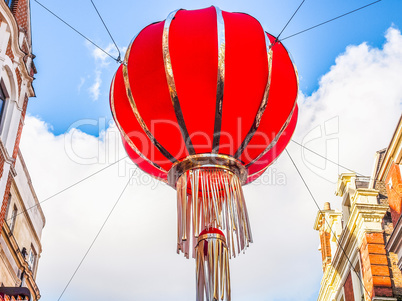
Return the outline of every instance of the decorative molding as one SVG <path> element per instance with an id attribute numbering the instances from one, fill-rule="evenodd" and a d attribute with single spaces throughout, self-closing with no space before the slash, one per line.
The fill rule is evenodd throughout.
<path id="1" fill-rule="evenodd" d="M 382 220 L 389 206 L 370 202 L 376 199 L 378 191 L 370 189 L 357 189 L 352 198 L 351 210 L 349 219 L 338 239 L 338 247 L 336 250 L 331 263 L 327 266 L 322 279 L 318 300 L 334 300 L 342 286 L 343 279 L 347 273 L 350 264 L 344 253 L 353 261 L 359 253 L 359 248 L 366 233 L 383 232 L 382 225 Z M 397 300 L 392 298 L 388 299 L 381 298 L 376 301 L 387 300 Z M 363 199 L 369 202 L 359 202 Z"/>
<path id="2" fill-rule="evenodd" d="M 338 196 L 343 197 L 343 196 L 347 189 L 348 183 L 349 183 L 353 180 L 351 179 L 357 175 L 354 173 L 343 173 L 340 175 L 339 176 L 335 193 Z"/>
<path id="3" fill-rule="evenodd" d="M 7 150 L 4 145 L 2 140 L 0 138 L 0 153 L 3 157 L 6 163 L 10 164 L 11 166 L 12 164 L 12 162 L 13 164 L 15 160 L 9 155 Z"/>
<path id="4" fill-rule="evenodd" d="M 20 66 L 24 66 L 25 67 L 20 69 L 22 75 L 22 79 L 29 83 L 28 88 L 29 93 L 29 97 L 35 97 L 35 92 L 32 86 L 32 81 L 33 83 L 34 78 L 29 75 L 27 66 L 24 61 L 24 57 L 27 55 L 22 50 L 19 44 L 19 39 L 20 31 L 16 22 L 15 17 L 8 7 L 5 1 L 0 1 L 0 13 L 3 17 L 5 22 L 9 25 L 11 36 L 10 35 L 11 44 L 11 48 L 15 56 L 13 61 L 17 66 L 13 67 L 16 68 Z"/>
<path id="5" fill-rule="evenodd" d="M 36 295 L 34 300 L 39 300 L 40 296 L 40 292 L 35 280 L 34 281 L 33 271 L 30 269 L 28 264 L 23 257 L 20 251 L 20 249 L 16 240 L 14 236 L 9 228 L 7 223 L 3 223 L 3 227 L 2 229 L 4 234 L 7 234 L 2 237 L 6 238 L 5 240 L 18 266 L 18 268 L 24 272 L 26 276 L 26 280 L 29 285 L 32 289 Z"/>

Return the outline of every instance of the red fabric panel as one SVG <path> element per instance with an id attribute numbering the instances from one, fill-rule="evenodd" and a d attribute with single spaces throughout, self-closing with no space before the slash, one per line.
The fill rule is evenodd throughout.
<path id="1" fill-rule="evenodd" d="M 191 11 L 179 10 L 171 23 L 169 45 L 173 71 L 179 100 L 186 126 L 192 140 L 196 153 L 210 153 L 212 144 L 215 117 L 218 59 L 218 40 L 215 8 L 211 7 L 206 9 Z M 259 22 L 252 17 L 244 14 L 222 12 L 225 23 L 226 50 L 225 55 L 225 80 L 220 147 L 219 153 L 233 156 L 243 141 L 252 126 L 261 103 L 268 77 L 268 66 L 264 32 Z M 163 22 L 150 25 L 142 30 L 133 43 L 128 61 L 129 84 L 140 115 L 156 140 L 173 156 L 179 160 L 184 159 L 188 154 L 176 117 L 167 84 L 162 50 Z M 264 151 L 279 131 L 290 114 L 297 96 L 297 80 L 294 68 L 285 48 L 278 41 L 273 48 L 273 59 L 271 85 L 267 107 L 263 115 L 258 129 L 239 159 L 246 165 Z M 126 94 L 121 66 L 116 74 L 114 95 L 116 111 L 116 118 L 127 133 L 134 134 L 131 140 L 145 156 L 168 171 L 173 164 L 154 145 L 148 138 L 135 117 Z M 248 183 L 257 178 L 276 158 L 285 148 L 293 134 L 297 119 L 297 107 L 290 123 L 274 148 L 248 168 L 250 177 Z M 150 163 L 141 159 L 135 152 L 129 156 L 145 171 L 158 177 L 166 177 Z M 272 43 L 275 37 L 268 35 Z"/>
<path id="2" fill-rule="evenodd" d="M 290 141 L 293 135 L 296 126 L 298 115 L 298 107 L 297 104 L 293 113 L 291 120 L 279 139 L 275 146 L 257 161 L 252 165 L 248 167 L 249 176 L 247 180 L 247 184 L 253 181 L 263 174 L 259 172 L 272 163 L 284 150 Z M 256 173 L 259 174 L 252 175 Z"/>
<path id="3" fill-rule="evenodd" d="M 246 136 L 252 125 L 262 100 L 267 81 L 268 71 L 267 53 L 263 29 L 258 21 L 249 15 L 238 13 L 231 13 L 223 12 L 223 17 L 225 22 L 226 40 L 226 63 L 224 96 L 222 118 L 222 131 L 220 143 L 219 153 L 233 156 Z"/>
<path id="4" fill-rule="evenodd" d="M 142 129 L 133 112 L 126 94 L 122 71 L 122 67 L 121 65 L 115 75 L 114 88 L 114 93 L 113 98 L 114 100 L 115 114 L 114 118 L 125 131 L 128 136 L 146 158 L 156 163 L 168 171 L 171 166 L 171 162 L 164 157 L 148 138 Z"/>
<path id="5" fill-rule="evenodd" d="M 187 11 L 182 9 L 176 13 L 175 18 L 170 25 L 169 44 L 173 72 L 179 100 L 185 123 L 196 153 L 210 153 L 212 149 L 212 141 L 214 129 L 217 83 L 218 55 L 217 26 L 217 21 L 216 12 L 214 6 L 206 9 Z"/>
<path id="6" fill-rule="evenodd" d="M 162 181 L 167 182 L 167 173 L 162 172 L 151 164 L 140 157 L 129 145 L 125 140 L 126 139 L 122 138 L 123 145 L 128 155 L 133 162 L 143 171 L 153 176 Z"/>
<path id="7" fill-rule="evenodd" d="M 277 42 L 273 48 L 273 54 L 272 71 L 271 86 L 267 106 L 258 129 L 243 153 L 239 158 L 243 162 L 247 164 L 259 155 L 271 142 L 280 130 L 290 113 L 296 100 L 298 91 L 297 80 L 292 62 L 286 50 L 281 43 Z M 274 41 L 274 37 L 270 36 L 269 37 L 272 43 Z"/>
<path id="8" fill-rule="evenodd" d="M 142 30 L 133 43 L 128 61 L 128 65 L 129 81 L 137 108 L 148 128 L 159 143 L 173 156 L 177 158 L 182 158 L 188 155 L 177 121 L 168 89 L 163 58 L 162 47 L 162 38 L 164 22 L 160 22 L 151 25 Z M 159 162 L 168 160 L 160 153 L 155 153 L 155 160 Z"/>

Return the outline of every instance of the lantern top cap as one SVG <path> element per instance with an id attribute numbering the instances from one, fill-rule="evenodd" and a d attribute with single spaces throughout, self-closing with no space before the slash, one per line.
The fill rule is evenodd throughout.
<path id="1" fill-rule="evenodd" d="M 238 177 L 242 185 L 247 181 L 247 171 L 245 167 L 241 163 L 241 162 L 230 156 L 225 155 L 221 154 L 214 154 L 207 153 L 203 154 L 199 154 L 186 157 L 185 159 L 179 162 L 174 164 L 168 173 L 168 182 L 171 187 L 176 188 L 176 183 L 180 176 L 189 170 L 203 168 L 214 168 L 228 171 L 238 176 Z"/>

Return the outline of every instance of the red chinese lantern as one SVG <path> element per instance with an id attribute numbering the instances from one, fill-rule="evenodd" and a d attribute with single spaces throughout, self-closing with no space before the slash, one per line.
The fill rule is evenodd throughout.
<path id="1" fill-rule="evenodd" d="M 154 23 L 144 28 L 131 43 L 127 51 L 124 63 L 118 69 L 111 85 L 110 98 L 112 112 L 123 138 L 124 145 L 131 159 L 144 171 L 175 188 L 178 196 L 178 253 L 183 252 L 187 258 L 191 255 L 197 258 L 197 300 L 218 300 L 217 296 L 222 299 L 230 300 L 230 285 L 228 268 L 215 270 L 214 265 L 226 266 L 227 259 L 245 250 L 252 240 L 250 225 L 241 186 L 257 179 L 286 147 L 296 127 L 298 82 L 296 70 L 284 46 L 271 35 L 265 32 L 257 20 L 246 14 L 225 12 L 215 7 L 197 10 L 178 10 L 171 13 L 165 21 Z"/>

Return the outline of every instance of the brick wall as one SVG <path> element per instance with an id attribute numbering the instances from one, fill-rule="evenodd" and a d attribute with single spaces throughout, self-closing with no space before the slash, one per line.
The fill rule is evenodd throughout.
<path id="1" fill-rule="evenodd" d="M 2 152 L 0 152 L 0 180 L 3 174 L 5 161 L 5 158 Z"/>
<path id="2" fill-rule="evenodd" d="M 22 94 L 21 93 L 21 89 L 22 81 L 21 73 L 17 67 L 15 70 L 17 78 L 18 88 L 18 95 Z"/>
<path id="3" fill-rule="evenodd" d="M 4 196 L 3 195 L 3 199 L 0 212 L 0 224 L 2 228 L 2 226 L 5 220 L 5 216 L 8 204 L 10 189 L 11 189 L 12 177 L 11 171 L 8 176 L 7 183 Z"/>
<path id="4" fill-rule="evenodd" d="M 322 264 L 323 272 L 324 272 L 327 266 L 327 265 L 331 263 L 331 256 L 330 237 L 330 233 L 326 232 L 325 230 L 320 230 L 319 234 L 320 238 L 321 247 L 322 259 Z M 320 226 L 322 227 L 321 229 L 323 228 L 323 225 Z"/>
<path id="5" fill-rule="evenodd" d="M 390 269 L 388 264 L 388 260 L 385 248 L 383 234 L 381 233 L 367 233 L 364 238 L 360 250 L 361 261 L 362 265 L 363 281 L 366 291 L 364 292 L 367 300 L 370 300 L 367 294 L 367 290 L 373 299 L 374 296 L 381 297 L 393 297 Z"/>
<path id="6" fill-rule="evenodd" d="M 7 48 L 6 50 L 6 54 L 13 62 L 14 58 L 14 55 L 11 48 L 11 38 L 8 42 Z"/>
<path id="7" fill-rule="evenodd" d="M 28 0 L 15 0 L 13 11 L 19 28 L 25 32 L 25 33 L 29 33 L 28 29 L 29 21 Z"/>
<path id="8" fill-rule="evenodd" d="M 395 225 L 399 218 L 401 214 L 402 208 L 402 179 L 400 171 L 399 165 L 393 163 L 390 169 L 387 177 L 384 183 L 388 184 L 392 180 L 392 186 L 386 185 L 387 194 L 388 196 L 388 200 L 391 211 L 391 215 L 393 224 Z"/>
<path id="9" fill-rule="evenodd" d="M 354 301 L 354 296 L 353 285 L 352 281 L 351 272 L 349 272 L 349 274 L 344 284 L 344 293 L 345 301 Z"/>

